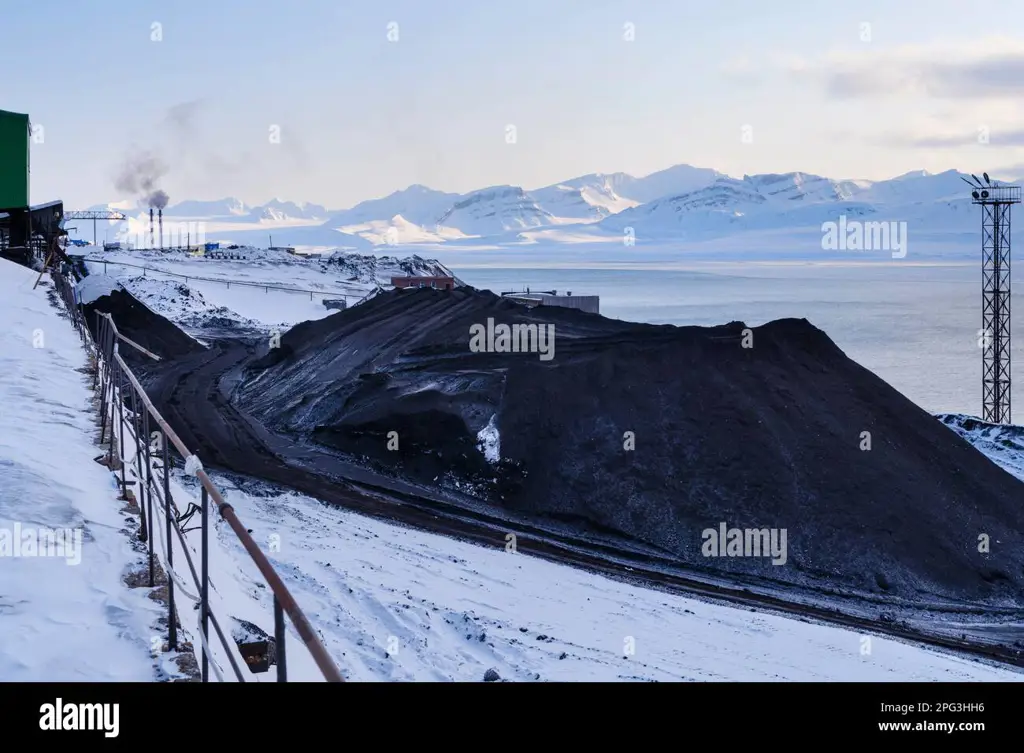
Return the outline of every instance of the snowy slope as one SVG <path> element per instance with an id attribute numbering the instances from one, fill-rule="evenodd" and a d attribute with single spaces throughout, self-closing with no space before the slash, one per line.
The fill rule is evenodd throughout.
<path id="1" fill-rule="evenodd" d="M 227 218 L 244 217 L 253 209 L 234 197 L 229 197 L 224 199 L 209 201 L 189 200 L 169 205 L 164 211 L 164 217 Z"/>
<path id="2" fill-rule="evenodd" d="M 766 174 L 750 176 L 744 176 L 744 180 L 769 201 L 833 202 L 852 198 L 853 192 L 849 186 L 843 186 L 836 182 L 821 176 L 795 172 L 784 174 Z"/>
<path id="3" fill-rule="evenodd" d="M 727 177 L 717 179 L 710 185 L 682 195 L 665 197 L 620 212 L 600 222 L 597 229 L 621 234 L 628 226 L 640 238 L 700 238 L 721 237 L 754 231 L 788 231 L 793 234 L 811 233 L 820 245 L 822 223 L 839 221 L 840 216 L 869 221 L 905 222 L 914 235 L 976 231 L 978 217 L 966 187 L 954 170 L 940 175 L 915 175 L 877 183 L 838 181 L 802 173 L 745 176 L 742 180 Z"/>
<path id="4" fill-rule="evenodd" d="M 998 425 L 960 414 L 939 414 L 937 418 L 1005 470 L 1024 481 L 1024 427 Z"/>
<path id="5" fill-rule="evenodd" d="M 621 173 L 613 175 L 612 186 L 618 195 L 638 203 L 646 203 L 662 197 L 687 193 L 699 189 L 712 183 L 716 180 L 727 176 L 713 169 L 699 168 L 684 164 L 679 164 L 640 178 Z"/>
<path id="6" fill-rule="evenodd" d="M 452 239 L 466 237 L 464 233 L 454 228 L 445 228 L 434 224 L 427 226 L 418 225 L 409 221 L 401 215 L 397 215 L 387 220 L 373 220 L 342 227 L 338 231 L 361 238 L 374 246 L 391 246 L 441 242 Z"/>
<path id="7" fill-rule="evenodd" d="M 149 681 L 157 674 L 149 650 L 160 606 L 146 597 L 145 589 L 129 590 L 121 580 L 129 569 L 141 566 L 142 559 L 121 530 L 125 525 L 111 473 L 92 459 L 101 452 L 93 442 L 98 433 L 90 403 L 90 383 L 81 371 L 87 364 L 78 335 L 48 302 L 48 280 L 33 291 L 37 273 L 0 259 L 0 374 L 0 513 L 0 678 L 6 681 Z M 43 528 L 76 530 L 80 547 L 77 565 L 74 557 L 10 556 L 15 526 L 20 526 L 21 537 Z"/>
<path id="8" fill-rule="evenodd" d="M 333 213 L 324 224 L 329 227 L 344 229 L 362 225 L 376 221 L 389 221 L 398 215 L 411 224 L 433 231 L 442 215 L 461 199 L 462 195 L 438 191 L 416 184 L 387 196 L 362 202 L 349 209 Z"/>
<path id="9" fill-rule="evenodd" d="M 637 202 L 618 195 L 615 190 L 616 176 L 594 175 L 581 177 L 528 192 L 539 206 L 554 217 L 591 223 L 636 205 Z"/>
<path id="10" fill-rule="evenodd" d="M 923 202 L 932 202 L 960 197 L 969 197 L 970 189 L 961 178 L 971 176 L 952 170 L 933 175 L 925 171 L 915 171 L 889 180 L 870 183 L 858 197 L 859 200 L 895 205 L 912 204 Z"/>
<path id="11" fill-rule="evenodd" d="M 540 207 L 532 196 L 519 187 L 511 186 L 497 186 L 475 192 L 456 203 L 438 219 L 437 223 L 443 227 L 456 229 L 467 236 L 483 237 L 497 235 L 511 231 L 539 227 L 556 223 L 554 216 Z"/>
<path id="12" fill-rule="evenodd" d="M 115 285 L 125 288 L 151 309 L 190 331 L 206 326 L 261 327 L 287 327 L 301 321 L 323 318 L 335 312 L 323 306 L 323 299 L 344 298 L 350 306 L 378 286 L 389 286 L 392 276 L 452 274 L 448 269 L 435 260 L 415 256 L 403 257 L 361 255 L 340 251 L 320 257 L 305 257 L 268 249 L 242 248 L 226 252 L 242 258 L 218 258 L 213 254 L 196 256 L 174 251 L 90 251 L 87 263 L 90 274 L 79 286 L 89 295 L 98 297 Z M 301 292 L 275 289 L 284 287 Z"/>
<path id="13" fill-rule="evenodd" d="M 806 681 L 1023 680 L 1024 675 L 876 636 L 866 638 L 859 633 L 647 590 L 507 550 L 503 539 L 490 549 L 387 524 L 330 507 L 309 498 L 217 476 L 216 481 L 258 542 L 275 542 L 269 556 L 318 630 L 346 678 L 358 681 L 481 681 L 489 668 L 511 681 Z M 250 609 L 267 614 L 272 604 L 266 590 L 253 587 L 259 576 L 239 544 L 221 527 L 216 538 L 232 576 L 231 592 L 247 594 Z M 314 669 L 305 674 L 294 679 L 317 679 Z"/>
<path id="14" fill-rule="evenodd" d="M 879 637 L 643 589 L 506 550 L 506 541 L 480 547 L 363 518 L 297 495 L 215 474 L 213 478 L 271 560 L 348 680 L 481 681 L 489 668 L 511 681 L 848 680 L 863 681 L 962 680 L 1021 681 L 1023 674 Z M 148 640 L 164 633 L 153 625 L 160 607 L 119 582 L 125 568 L 140 561 L 119 532 L 123 524 L 108 472 L 95 463 L 86 381 L 78 371 L 85 359 L 77 336 L 49 305 L 42 289 L 30 289 L 36 274 L 0 260 L 0 319 L 10 324 L 0 335 L 0 368 L 13 377 L 0 382 L 0 397 L 7 408 L 0 416 L 0 525 L 84 526 L 88 534 L 80 566 L 44 558 L 7 559 L 0 568 L 0 677 L 17 680 L 149 680 L 153 675 Z M 211 540 L 211 606 L 221 620 L 244 619 L 272 632 L 272 601 L 247 553 L 224 523 L 217 520 Z M 292 680 L 318 680 L 319 675 L 290 624 L 289 673 Z M 178 592 L 183 639 L 197 645 L 197 613 L 187 592 Z M 194 479 L 176 472 L 170 489 L 180 511 L 199 498 Z M 215 646 L 215 665 L 230 678 L 225 655 Z M 185 535 L 198 562 L 199 531 Z M 184 562 L 182 546 L 174 539 L 175 562 Z M 272 670 L 249 681 L 274 682 Z M 111 281 L 94 280 L 95 294 Z"/>
<path id="15" fill-rule="evenodd" d="M 264 205 L 252 208 L 248 214 L 249 218 L 258 221 L 269 221 L 278 222 L 288 220 L 325 220 L 329 214 L 328 210 L 320 205 L 303 202 L 298 203 L 279 199 L 274 199 Z"/>
<path id="16" fill-rule="evenodd" d="M 750 213 L 759 211 L 769 202 L 769 198 L 758 191 L 756 185 L 749 181 L 725 177 L 718 179 L 710 185 L 690 192 L 658 199 L 623 211 L 603 221 L 600 228 L 619 232 L 631 227 L 638 235 L 649 236 L 665 234 L 677 234 L 687 230 L 694 233 L 716 231 L 724 233 L 741 229 L 740 219 Z"/>

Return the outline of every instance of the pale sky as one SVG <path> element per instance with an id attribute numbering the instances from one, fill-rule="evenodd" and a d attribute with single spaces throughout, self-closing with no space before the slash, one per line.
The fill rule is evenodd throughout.
<path id="1" fill-rule="evenodd" d="M 114 187 L 125 159 L 151 152 L 168 168 L 159 186 L 176 201 L 234 196 L 254 205 L 276 197 L 342 208 L 417 183 L 456 193 L 503 183 L 535 188 L 587 173 L 623 171 L 640 176 L 681 162 L 734 174 L 801 171 L 837 178 L 884 179 L 915 169 L 963 171 L 1015 178 L 1024 168 L 1024 2 L 927 0 L 554 0 L 181 0 L 157 3 L 134 0 L 34 0 L 4 3 L 0 109 L 29 113 L 39 130 L 32 148 L 32 201 L 63 199 L 68 209 L 129 198 Z"/>

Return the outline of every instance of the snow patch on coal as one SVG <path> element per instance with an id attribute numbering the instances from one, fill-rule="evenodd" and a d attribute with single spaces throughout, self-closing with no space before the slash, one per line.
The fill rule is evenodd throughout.
<path id="1" fill-rule="evenodd" d="M 195 330 L 235 328 L 244 327 L 250 329 L 262 327 L 261 323 L 242 316 L 224 306 L 219 306 L 209 303 L 201 292 L 181 282 L 138 276 L 127 278 L 121 278 L 120 282 L 135 298 L 151 310 L 158 313 L 182 327 Z"/>
<path id="2" fill-rule="evenodd" d="M 96 312 L 110 314 L 120 334 L 163 359 L 168 360 L 204 351 L 205 347 L 166 318 L 153 311 L 126 290 L 116 290 L 95 300 L 84 307 L 86 319 L 94 338 L 98 337 Z M 119 353 L 129 365 L 135 367 L 150 367 L 156 362 L 130 345 L 120 344 Z"/>
<path id="3" fill-rule="evenodd" d="M 500 435 L 497 427 L 495 423 L 496 416 L 492 416 L 487 425 L 477 433 L 478 445 L 488 462 L 497 464 L 500 460 Z"/>
<path id="4" fill-rule="evenodd" d="M 454 478 L 494 506 L 591 530 L 610 531 L 669 553 L 688 569 L 712 576 L 755 577 L 762 583 L 907 605 L 979 604 L 1017 608 L 1024 603 L 1024 550 L 1006 545 L 979 548 L 980 535 L 993 542 L 1013 542 L 1024 527 L 1024 485 L 876 376 L 848 358 L 825 334 L 805 320 L 786 319 L 751 328 L 740 322 L 710 328 L 636 324 L 551 306 L 529 309 L 489 293 L 468 289 L 392 291 L 325 319 L 298 325 L 283 336 L 280 346 L 255 364 L 238 394 L 242 408 L 277 431 L 318 443 L 401 477 L 439 485 Z M 489 321 L 555 327 L 557 354 L 548 362 L 531 352 L 475 352 L 469 347 L 471 328 Z M 706 532 L 741 530 L 744 545 L 708 554 Z M 492 421 L 500 428 L 500 462 L 491 464 L 478 437 Z M 787 541 L 784 558 L 757 551 L 751 541 Z"/>
<path id="5" fill-rule="evenodd" d="M 1007 472 L 1024 481 L 1024 427 L 1012 425 L 1001 425 L 983 421 L 977 418 L 960 414 L 938 414 L 937 418 Z"/>
<path id="6" fill-rule="evenodd" d="M 101 297 L 109 294 L 113 292 L 124 288 L 117 279 L 106 275 L 90 275 L 76 283 L 76 290 L 79 302 L 83 304 L 89 304 Z"/>

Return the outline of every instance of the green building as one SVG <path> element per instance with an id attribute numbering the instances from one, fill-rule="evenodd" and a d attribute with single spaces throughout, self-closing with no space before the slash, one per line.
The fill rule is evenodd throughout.
<path id="1" fill-rule="evenodd" d="M 0 110 L 0 211 L 6 209 L 25 208 L 29 207 L 30 133 L 29 115 Z"/>

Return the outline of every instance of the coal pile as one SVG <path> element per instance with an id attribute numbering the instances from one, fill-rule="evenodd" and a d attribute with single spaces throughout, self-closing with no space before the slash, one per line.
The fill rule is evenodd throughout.
<path id="1" fill-rule="evenodd" d="M 97 338 L 97 311 L 112 315 L 115 324 L 122 335 L 165 360 L 170 360 L 205 351 L 204 347 L 194 339 L 183 332 L 172 322 L 154 312 L 124 290 L 115 290 L 84 306 L 86 319 L 93 337 Z M 119 351 L 126 363 L 133 367 L 137 366 L 148 367 L 154 364 L 153 360 L 126 343 L 121 343 Z"/>
<path id="2" fill-rule="evenodd" d="M 491 504 L 586 529 L 612 532 L 659 548 L 693 569 L 753 576 L 787 585 L 918 603 L 943 601 L 1024 605 L 1024 486 L 950 430 L 844 354 L 826 335 L 805 320 L 782 320 L 751 328 L 737 322 L 713 328 L 641 325 L 555 307 L 526 308 L 479 290 L 389 292 L 325 319 L 296 326 L 250 370 L 238 404 L 273 430 L 340 450 L 379 468 L 440 485 L 457 481 Z M 549 360 L 534 352 L 472 352 L 471 327 L 493 323 L 554 325 L 556 346 Z M 727 548 L 715 553 L 708 542 L 722 529 L 763 529 L 765 548 Z M 783 557 L 768 554 L 768 534 L 786 549 Z"/>

